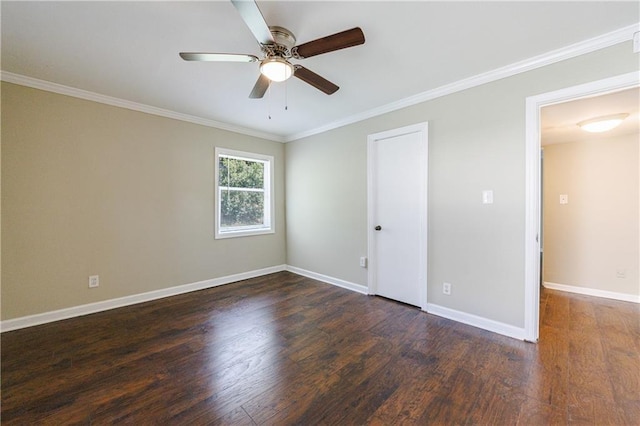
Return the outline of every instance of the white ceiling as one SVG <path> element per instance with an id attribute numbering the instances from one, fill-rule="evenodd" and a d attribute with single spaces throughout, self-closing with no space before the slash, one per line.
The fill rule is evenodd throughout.
<path id="1" fill-rule="evenodd" d="M 640 87 L 576 100 L 543 107 L 541 111 L 541 146 L 552 144 L 603 139 L 633 134 L 638 134 L 640 130 Z M 610 115 L 624 113 L 630 114 L 618 127 L 604 133 L 589 133 L 578 127 L 577 123 L 594 118 Z"/>
<path id="2" fill-rule="evenodd" d="M 640 4 L 636 2 L 523 2 L 331 1 L 257 1 L 268 25 L 286 26 L 301 43 L 357 26 L 363 29 L 366 39 L 364 45 L 301 60 L 303 65 L 340 86 L 340 90 L 330 97 L 295 78 L 273 85 L 270 95 L 261 100 L 247 98 L 260 72 L 256 63 L 196 63 L 180 60 L 179 51 L 195 51 L 261 54 L 257 43 L 233 6 L 227 1 L 192 2 L 118 1 L 24 2 L 1 1 L 2 71 L 21 75 L 272 135 L 277 139 L 286 139 L 460 80 L 542 54 L 637 23 L 640 15 Z M 284 110 L 286 95 L 288 110 Z"/>

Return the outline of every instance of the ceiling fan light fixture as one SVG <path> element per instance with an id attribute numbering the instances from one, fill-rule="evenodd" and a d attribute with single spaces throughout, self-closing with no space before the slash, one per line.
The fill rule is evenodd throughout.
<path id="1" fill-rule="evenodd" d="M 622 114 L 617 114 L 598 117 L 587 120 L 577 123 L 580 128 L 588 132 L 595 133 L 605 132 L 614 128 L 621 124 L 624 119 L 630 115 L 626 113 L 620 113 Z"/>
<path id="2" fill-rule="evenodd" d="M 293 75 L 294 69 L 293 65 L 283 58 L 275 56 L 276 57 L 268 57 L 261 62 L 260 68 L 260 72 L 271 81 L 278 82 L 285 81 Z"/>

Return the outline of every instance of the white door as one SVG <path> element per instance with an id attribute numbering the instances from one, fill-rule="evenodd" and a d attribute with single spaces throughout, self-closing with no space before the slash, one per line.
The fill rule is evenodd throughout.
<path id="1" fill-rule="evenodd" d="M 368 136 L 368 167 L 369 283 L 369 292 L 426 309 L 427 219 L 427 122 Z"/>

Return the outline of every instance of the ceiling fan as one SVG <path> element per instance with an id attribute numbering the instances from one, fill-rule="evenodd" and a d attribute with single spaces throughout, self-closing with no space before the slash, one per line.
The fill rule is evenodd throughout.
<path id="1" fill-rule="evenodd" d="M 277 26 L 268 26 L 254 0 L 230 0 L 260 45 L 264 57 L 261 59 L 254 55 L 246 54 L 213 53 L 195 52 L 180 52 L 180 57 L 187 61 L 251 62 L 260 62 L 260 75 L 248 98 L 262 98 L 272 82 L 280 82 L 294 76 L 329 95 L 335 93 L 340 87 L 306 68 L 298 64 L 292 64 L 289 60 L 294 59 L 298 60 L 346 48 L 364 44 L 365 40 L 362 30 L 358 27 L 354 28 L 298 45 L 295 36 L 285 28 Z"/>

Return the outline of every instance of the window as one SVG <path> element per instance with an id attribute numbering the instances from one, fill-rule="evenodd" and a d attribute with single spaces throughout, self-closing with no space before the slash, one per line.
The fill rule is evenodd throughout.
<path id="1" fill-rule="evenodd" d="M 215 152 L 216 161 L 215 170 L 216 204 L 215 239 L 271 233 L 275 232 L 272 221 L 273 211 L 273 199 L 272 195 L 273 179 L 272 173 L 274 157 L 269 156 L 231 150 L 216 147 Z"/>

